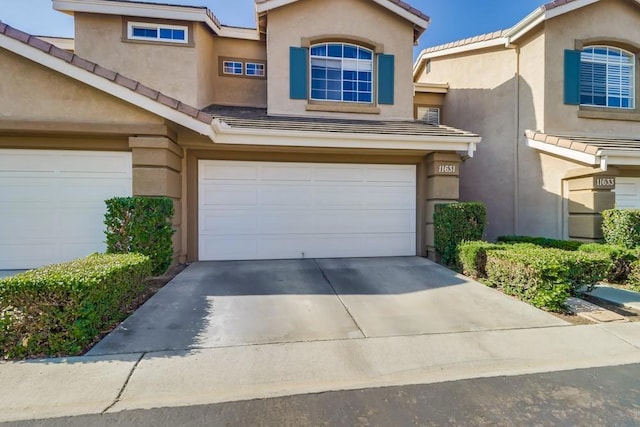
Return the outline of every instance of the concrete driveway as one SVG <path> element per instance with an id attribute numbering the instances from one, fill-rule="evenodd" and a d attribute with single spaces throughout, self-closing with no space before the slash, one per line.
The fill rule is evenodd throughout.
<path id="1" fill-rule="evenodd" d="M 420 257 L 384 258 L 209 262 L 199 262 L 188 267 L 90 351 L 89 355 L 158 351 L 289 342 L 352 339 L 413 335 L 563 326 L 567 323 L 552 316 Z"/>

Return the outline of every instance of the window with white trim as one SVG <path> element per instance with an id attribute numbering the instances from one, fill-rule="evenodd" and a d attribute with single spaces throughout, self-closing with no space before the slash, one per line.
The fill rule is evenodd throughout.
<path id="1" fill-rule="evenodd" d="M 345 43 L 323 43 L 311 46 L 310 51 L 311 74 L 310 79 L 312 100 L 332 101 L 362 103 L 373 103 L 373 51 L 357 45 Z"/>
<path id="2" fill-rule="evenodd" d="M 128 38 L 132 40 L 137 40 L 154 41 L 185 44 L 188 43 L 188 27 L 163 24 L 150 23 L 128 22 Z"/>
<path id="3" fill-rule="evenodd" d="M 580 55 L 580 104 L 587 106 L 596 106 L 627 109 L 635 109 L 635 56 L 629 52 L 615 47 L 605 46 L 590 46 L 584 48 Z"/>
<path id="4" fill-rule="evenodd" d="M 264 77 L 265 75 L 265 64 L 259 63 L 247 62 L 245 65 L 245 75 L 252 77 Z"/>
<path id="5" fill-rule="evenodd" d="M 223 64 L 223 74 L 238 75 L 243 75 L 243 63 L 238 61 L 224 61 Z"/>

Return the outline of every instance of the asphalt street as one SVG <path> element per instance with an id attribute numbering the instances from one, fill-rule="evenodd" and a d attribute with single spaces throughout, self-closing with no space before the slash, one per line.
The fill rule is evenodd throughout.
<path id="1" fill-rule="evenodd" d="M 107 414 L 4 423 L 0 426 L 30 427 L 41 426 L 274 426 L 387 426 L 497 425 L 502 426 L 640 426 L 640 364 L 520 376 L 484 378 L 425 385 L 417 385 L 314 394 L 186 407 L 125 411 Z"/>

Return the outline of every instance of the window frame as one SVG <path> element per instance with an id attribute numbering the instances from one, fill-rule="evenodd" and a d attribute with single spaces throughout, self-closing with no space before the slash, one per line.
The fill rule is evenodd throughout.
<path id="1" fill-rule="evenodd" d="M 223 60 L 222 63 L 222 71 L 224 75 L 229 76 L 243 76 L 244 74 L 244 64 L 242 61 L 234 60 Z M 228 72 L 227 69 L 227 64 L 231 64 L 232 68 L 234 71 L 232 72 Z M 239 72 L 234 72 L 238 69 L 237 65 L 239 65 Z"/>
<path id="2" fill-rule="evenodd" d="M 189 27 L 185 25 L 164 24 L 162 23 L 150 22 L 128 21 L 127 24 L 127 40 L 151 42 L 166 43 L 181 45 L 186 45 L 190 44 L 189 37 Z M 184 39 L 165 38 L 161 38 L 160 33 L 161 30 L 179 30 L 184 32 Z M 137 28 L 149 29 L 157 31 L 157 36 L 155 37 L 135 36 L 133 31 Z"/>
<path id="3" fill-rule="evenodd" d="M 586 46 L 581 46 L 580 53 L 580 73 L 578 99 L 580 108 L 591 109 L 595 109 L 607 111 L 632 112 L 637 111 L 638 79 L 637 54 L 625 48 L 618 46 L 603 42 L 590 44 Z M 582 73 L 583 63 L 598 64 L 603 65 L 605 69 L 604 76 L 604 104 L 590 103 L 583 103 L 583 96 L 590 96 L 595 99 L 594 83 L 591 84 L 591 91 L 589 95 L 582 92 L 584 74 Z M 630 69 L 629 74 L 629 84 L 623 88 L 620 84 L 619 95 L 614 97 L 611 92 L 615 93 L 609 80 L 609 68 L 617 65 L 621 66 L 620 81 L 623 75 L 622 70 L 626 68 Z M 607 49 L 606 61 L 590 60 L 583 60 L 586 49 Z M 625 64 L 621 60 L 618 64 L 609 60 L 610 56 L 609 51 L 619 52 L 619 56 L 632 59 Z M 618 98 L 620 101 L 620 105 L 611 105 L 610 98 Z M 631 93 L 629 97 L 625 97 L 621 94 L 626 90 Z M 626 106 L 622 105 L 624 99 L 628 99 L 630 105 Z"/>
<path id="4" fill-rule="evenodd" d="M 376 105 L 376 56 L 377 58 L 376 50 L 370 47 L 348 41 L 318 41 L 314 43 L 310 43 L 308 47 L 308 101 L 316 103 L 332 103 L 342 105 L 349 105 L 366 107 Z M 340 60 L 340 99 L 320 98 L 313 97 L 314 90 L 313 65 L 313 59 L 330 60 Z M 345 90 L 344 85 L 345 81 L 344 76 L 345 69 L 344 64 L 345 61 L 355 61 L 357 69 L 360 63 L 370 63 L 370 68 L 369 72 L 371 76 L 370 80 L 361 82 L 358 78 L 349 81 L 357 86 L 355 90 Z M 370 54 L 370 59 L 350 58 L 344 56 L 344 47 L 347 46 L 355 48 L 358 56 L 359 48 Z M 371 100 L 367 101 L 363 101 L 344 99 L 345 92 L 351 92 L 357 97 L 360 93 L 369 94 Z M 330 45 L 341 45 L 342 51 L 342 56 L 329 56 L 328 52 Z M 313 49 L 322 46 L 326 46 L 327 54 L 323 56 L 311 54 Z M 360 91 L 358 87 L 360 83 L 364 83 L 370 85 L 370 91 Z M 325 77 L 325 81 L 331 80 Z M 359 73 L 358 69 L 355 73 Z"/>
<path id="5" fill-rule="evenodd" d="M 251 78 L 265 78 L 266 74 L 266 64 L 261 62 L 247 61 L 244 64 L 244 75 Z M 261 69 L 262 72 L 260 73 L 253 74 L 249 74 L 249 66 L 251 65 L 255 66 L 255 70 L 257 71 Z"/>

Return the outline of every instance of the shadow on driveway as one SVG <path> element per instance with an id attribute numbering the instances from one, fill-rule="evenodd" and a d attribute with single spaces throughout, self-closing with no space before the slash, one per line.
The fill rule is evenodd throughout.
<path id="1" fill-rule="evenodd" d="M 390 258 L 200 262 L 188 267 L 92 349 L 87 355 L 97 355 L 290 342 L 346 339 L 555 326 L 566 325 L 563 321 L 420 257 Z"/>

